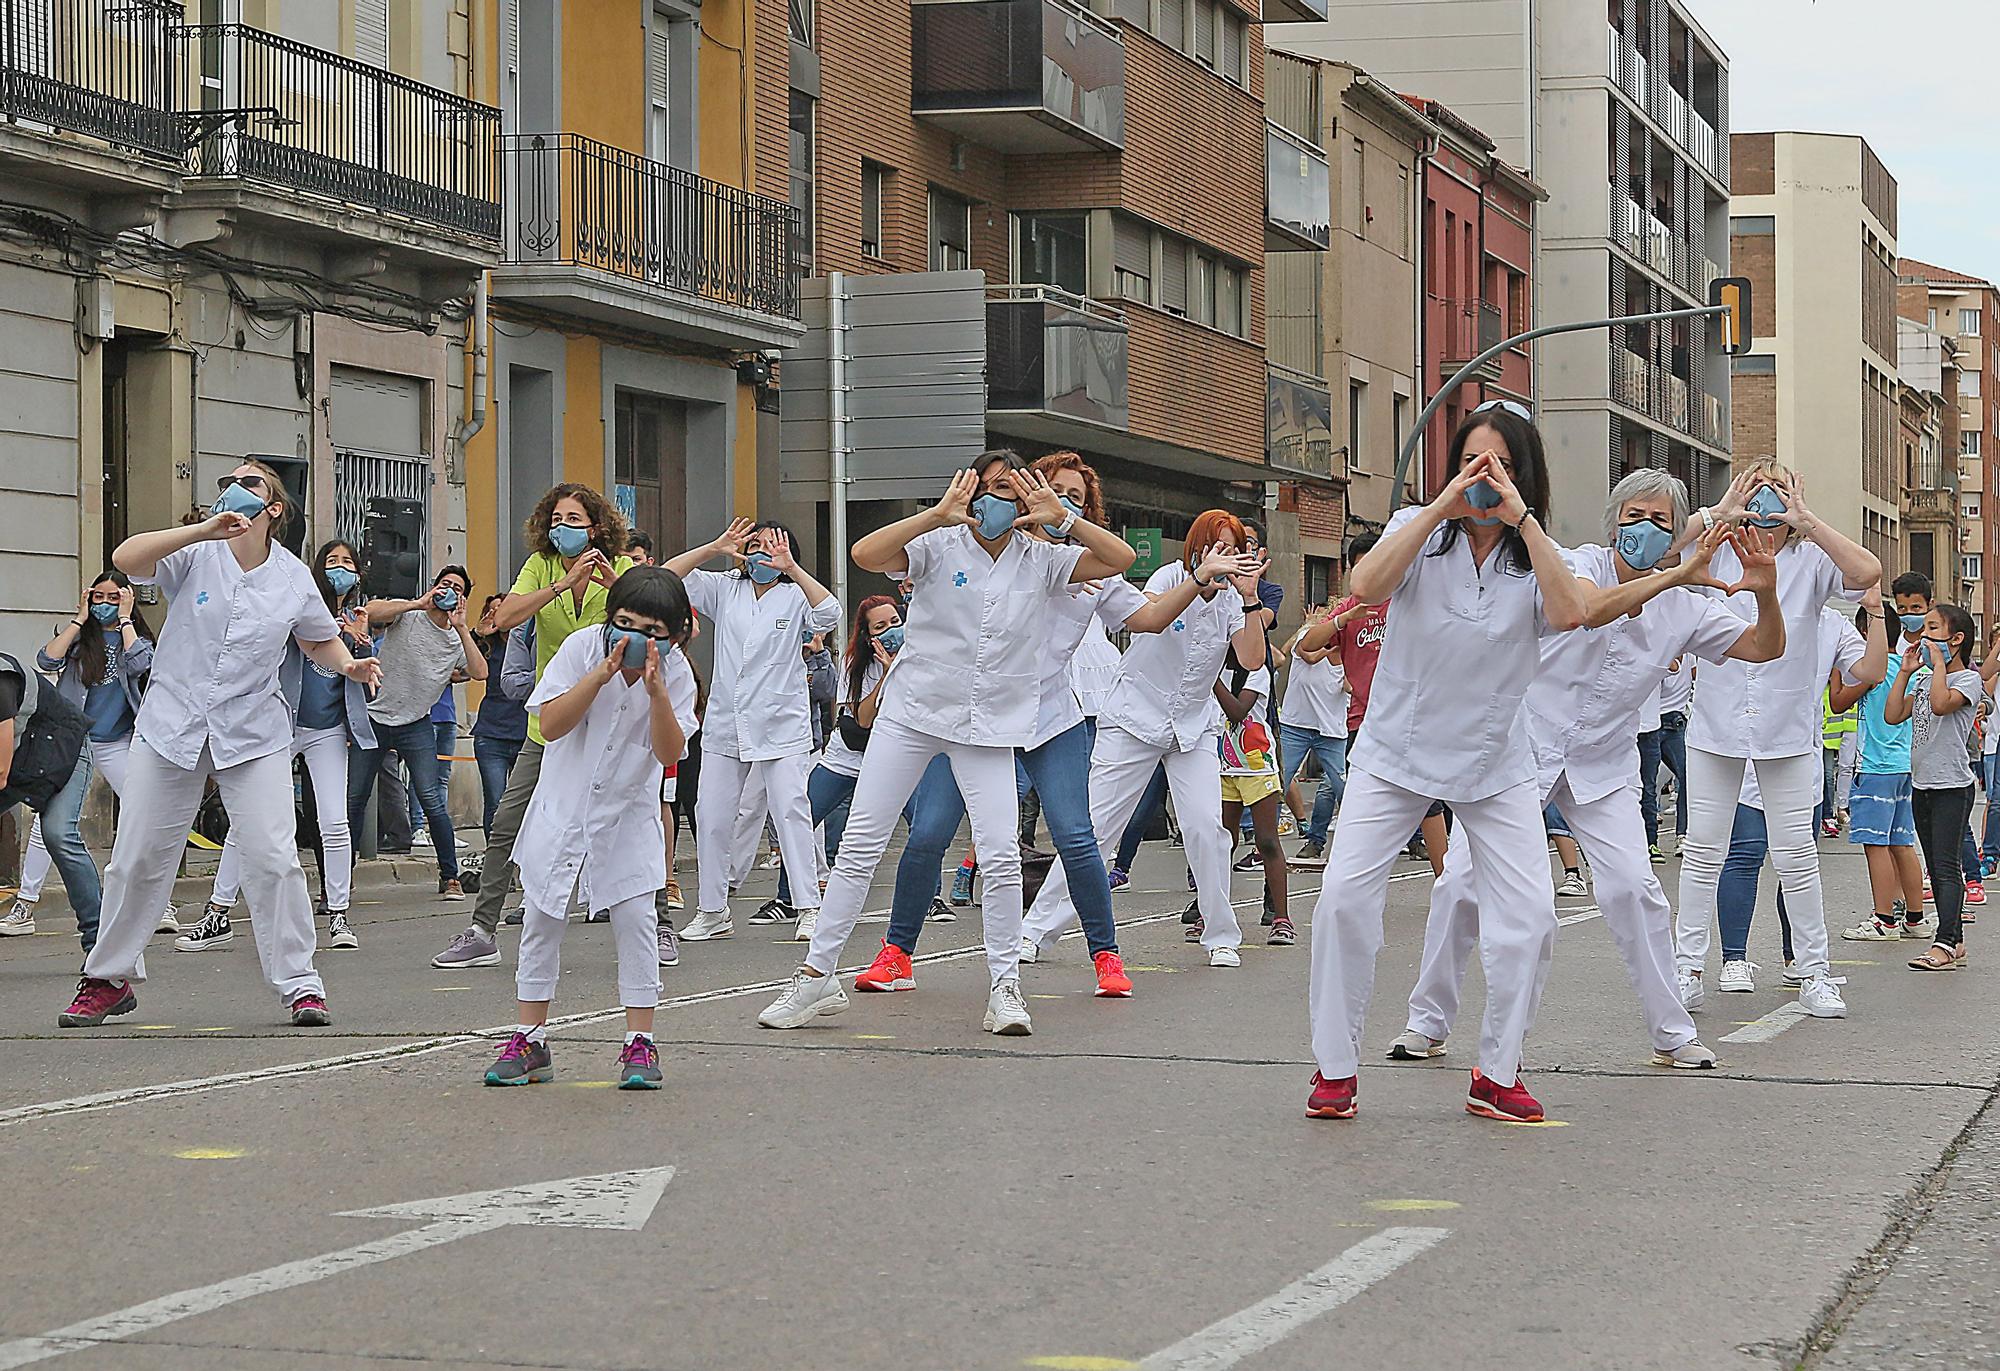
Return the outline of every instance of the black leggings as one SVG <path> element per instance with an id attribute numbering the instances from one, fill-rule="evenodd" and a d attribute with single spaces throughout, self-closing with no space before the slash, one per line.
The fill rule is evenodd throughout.
<path id="1" fill-rule="evenodd" d="M 1955 949 L 1963 940 L 1963 905 L 1965 892 L 1961 848 L 1974 798 L 1974 786 L 1944 789 L 1915 788 L 1912 798 L 1915 825 L 1930 877 L 1937 913 L 1936 944 Z"/>

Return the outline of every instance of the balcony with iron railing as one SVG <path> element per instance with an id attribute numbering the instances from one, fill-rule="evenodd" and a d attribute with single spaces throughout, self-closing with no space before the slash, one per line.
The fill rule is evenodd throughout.
<path id="1" fill-rule="evenodd" d="M 1072 0 L 911 0 L 912 113 L 967 139 L 1007 153 L 1043 153 L 1121 149 L 1124 143 L 1125 45 L 1117 27 Z"/>
<path id="2" fill-rule="evenodd" d="M 717 347 L 751 349 L 788 346 L 801 338 L 799 267 L 792 253 L 794 210 L 790 205 L 579 135 L 567 133 L 506 134 L 500 142 L 507 211 L 503 228 L 502 264 L 492 275 L 493 294 L 535 306 Z"/>
<path id="3" fill-rule="evenodd" d="M 1266 248 L 1270 251 L 1329 248 L 1331 241 L 1331 204 L 1329 164 L 1324 150 L 1274 123 L 1266 121 Z"/>
<path id="4" fill-rule="evenodd" d="M 1127 431 L 1130 419 L 1130 336 L 1126 314 L 1110 306 L 1045 285 L 1013 285 L 990 291 L 986 306 L 989 411 L 1007 415 L 1006 427 L 1022 436 L 1060 443 L 1076 440 L 1080 429 Z"/>
<path id="5" fill-rule="evenodd" d="M 1325 22 L 1329 16 L 1329 0 L 1264 0 L 1262 18 L 1265 23 L 1300 22 Z"/>
<path id="6" fill-rule="evenodd" d="M 183 9 L 169 0 L 0 0 L 0 181 L 16 175 L 99 191 L 170 189 L 182 167 L 183 147 L 175 72 L 175 28 Z"/>

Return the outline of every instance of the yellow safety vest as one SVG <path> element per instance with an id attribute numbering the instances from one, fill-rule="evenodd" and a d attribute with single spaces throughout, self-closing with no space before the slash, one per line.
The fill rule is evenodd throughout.
<path id="1" fill-rule="evenodd" d="M 1823 692 L 1823 747 L 1828 750 L 1838 750 L 1845 736 L 1856 731 L 1859 723 L 1854 709 L 1839 713 L 1832 712 L 1830 701 L 1830 694 Z"/>

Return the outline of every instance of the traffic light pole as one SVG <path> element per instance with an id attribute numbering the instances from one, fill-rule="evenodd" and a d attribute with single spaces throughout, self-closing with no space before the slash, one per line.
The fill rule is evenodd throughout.
<path id="1" fill-rule="evenodd" d="M 1721 317 L 1730 313 L 1731 305 L 1716 305 L 1545 326 L 1508 338 L 1486 350 L 1460 368 L 1425 406 L 1399 452 L 1393 479 L 1391 514 L 1401 507 L 1409 463 L 1431 420 L 1449 397 L 1482 366 L 1512 347 L 1547 336 L 1633 324 L 1692 318 Z"/>

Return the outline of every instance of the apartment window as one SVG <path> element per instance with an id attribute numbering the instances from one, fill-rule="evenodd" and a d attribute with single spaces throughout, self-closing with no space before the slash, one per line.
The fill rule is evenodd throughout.
<path id="1" fill-rule="evenodd" d="M 1358 237 L 1365 232 L 1366 174 L 1366 151 L 1363 139 L 1353 136 L 1346 143 L 1344 153 L 1343 183 L 1340 192 L 1344 228 Z"/>
<path id="2" fill-rule="evenodd" d="M 1164 244 L 1161 261 L 1159 303 L 1161 308 L 1184 318 L 1189 314 L 1189 269 L 1190 251 L 1187 245 L 1177 240 L 1167 239 Z"/>
<path id="3" fill-rule="evenodd" d="M 1933 307 L 1927 310 L 1927 328 L 1935 329 L 1937 325 L 1937 310 Z"/>
<path id="4" fill-rule="evenodd" d="M 965 198 L 933 186 L 929 196 L 930 246 L 929 253 L 929 269 L 933 271 L 966 270 L 970 264 L 971 202 Z"/>
<path id="5" fill-rule="evenodd" d="M 1961 397 L 1977 399 L 1981 396 L 1981 385 L 1982 375 L 1981 371 L 1968 369 L 1960 373 L 1959 393 Z"/>
<path id="6" fill-rule="evenodd" d="M 1959 327 L 1958 331 L 1961 336 L 1979 336 L 1981 332 L 1981 310 L 1961 308 L 1959 312 Z"/>
<path id="7" fill-rule="evenodd" d="M 1113 243 L 1113 275 L 1114 295 L 1148 305 L 1154 303 L 1152 235 L 1150 228 L 1136 220 L 1120 217 L 1114 220 Z"/>
<path id="8" fill-rule="evenodd" d="M 884 165 L 864 159 L 861 170 L 861 251 L 866 256 L 879 258 L 884 256 L 884 214 L 885 192 L 889 169 Z"/>
<path id="9" fill-rule="evenodd" d="M 1731 219 L 1731 232 L 1736 235 L 1745 236 L 1775 236 L 1775 216 L 1739 216 Z"/>
<path id="10" fill-rule="evenodd" d="M 1508 323 L 1509 336 L 1516 336 L 1530 329 L 1529 318 L 1528 278 L 1520 273 L 1509 271 L 1506 276 Z"/>
<path id="11" fill-rule="evenodd" d="M 1348 419 L 1348 464 L 1355 469 L 1366 469 L 1362 459 L 1362 413 L 1366 383 L 1350 380 L 1348 387 L 1349 410 Z"/>
<path id="12" fill-rule="evenodd" d="M 1078 296 L 1088 294 L 1087 217 L 1082 213 L 1042 214 L 1016 214 L 1018 258 L 1016 276 L 1020 282 L 1054 286 Z"/>
<path id="13" fill-rule="evenodd" d="M 1197 252 L 1194 256 L 1190 295 L 1190 317 L 1197 323 L 1213 326 L 1216 322 L 1215 296 L 1217 264 L 1214 258 Z"/>
<path id="14" fill-rule="evenodd" d="M 809 48 L 813 43 L 814 0 L 789 0 L 788 23 L 790 39 Z"/>
<path id="15" fill-rule="evenodd" d="M 1217 293 L 1216 326 L 1225 332 L 1238 337 L 1246 336 L 1245 317 L 1246 274 L 1234 266 L 1224 264 L 1219 267 L 1217 275 Z"/>
<path id="16" fill-rule="evenodd" d="M 1190 53 L 1198 62 L 1213 69 L 1217 63 L 1217 0 L 1193 0 Z"/>
<path id="17" fill-rule="evenodd" d="M 1975 582 L 1982 579 L 1981 564 L 1981 554 L 1974 553 L 1961 555 L 1961 580 Z"/>
<path id="18" fill-rule="evenodd" d="M 797 212 L 793 218 L 793 258 L 804 275 L 813 275 L 815 207 L 814 134 L 816 100 L 795 90 L 790 93 L 789 125 L 790 203 Z"/>
<path id="19" fill-rule="evenodd" d="M 1311 606 L 1331 604 L 1335 598 L 1333 590 L 1335 584 L 1334 564 L 1331 559 L 1309 556 L 1303 559 L 1305 604 Z"/>
<path id="20" fill-rule="evenodd" d="M 1966 430 L 1961 432 L 1961 456 L 1972 457 L 1977 457 L 1981 455 L 1981 445 L 1982 435 L 1980 431 L 1974 430 Z"/>
<path id="21" fill-rule="evenodd" d="M 1928 532 L 1913 532 L 1910 537 L 1910 569 L 1935 580 L 1935 536 Z"/>
<path id="22" fill-rule="evenodd" d="M 1738 356 L 1731 358 L 1731 373 L 1737 375 L 1774 375 L 1776 371 L 1776 356 L 1770 354 Z"/>
<path id="23" fill-rule="evenodd" d="M 1232 9 L 1223 4 L 1217 3 L 1219 45 L 1217 69 L 1224 78 L 1235 84 L 1248 87 L 1247 53 L 1248 43 L 1248 23 Z"/>
<path id="24" fill-rule="evenodd" d="M 1979 492 L 1968 492 L 1961 495 L 1961 518 L 1969 520 L 1975 520 L 1981 518 L 1981 498 Z"/>

